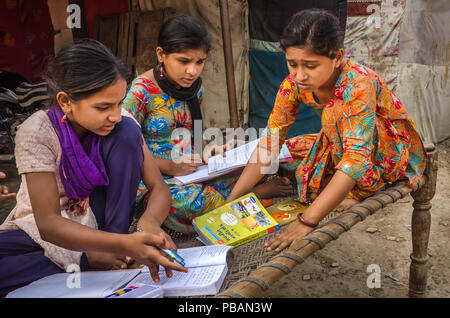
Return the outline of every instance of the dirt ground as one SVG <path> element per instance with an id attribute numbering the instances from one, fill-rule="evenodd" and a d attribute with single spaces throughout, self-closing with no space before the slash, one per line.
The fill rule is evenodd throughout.
<path id="1" fill-rule="evenodd" d="M 342 234 L 338 240 L 330 242 L 327 246 L 310 257 L 302 264 L 294 268 L 292 272 L 273 285 L 259 297 L 265 298 L 276 297 L 305 298 L 338 298 L 343 297 L 368 298 L 375 297 L 402 298 L 408 296 L 408 286 L 411 246 L 411 231 L 412 197 L 407 197 L 375 213 L 364 221 L 357 224 L 348 232 Z M 438 145 L 439 166 L 436 195 L 432 201 L 432 219 L 429 249 L 427 297 L 450 298 L 450 292 L 450 189 L 450 139 Z M 0 171 L 7 173 L 7 179 L 0 181 L 8 186 L 11 193 L 18 190 L 20 180 L 13 163 L 1 162 Z M 380 288 L 369 288 L 366 283 L 369 276 L 367 269 L 370 264 L 377 264 L 381 271 Z M 15 205 L 15 200 L 0 202 L 0 224 Z M 371 233 L 367 232 L 367 228 L 376 228 L 377 232 Z"/>
<path id="2" fill-rule="evenodd" d="M 323 249 L 315 253 L 302 264 L 295 267 L 293 271 L 270 287 L 261 297 L 329 298 L 350 297 L 360 298 L 375 297 L 399 298 L 408 297 L 408 289 L 410 260 L 409 256 L 412 251 L 411 234 L 412 197 L 408 196 L 371 215 L 364 221 L 357 224 L 348 232 L 344 232 L 337 241 L 332 241 Z M 450 174 L 450 139 L 437 146 L 438 152 L 438 176 L 436 193 L 432 201 L 431 220 L 431 232 L 429 242 L 429 251 L 427 293 L 427 297 L 442 298 L 450 298 Z M 372 272 L 367 273 L 367 267 L 372 264 L 378 264 L 381 270 L 381 277 L 380 288 L 368 288 L 367 279 Z M 369 228 L 377 228 L 376 232 L 371 234 L 365 230 Z M 386 275 L 394 278 L 387 278 Z"/>

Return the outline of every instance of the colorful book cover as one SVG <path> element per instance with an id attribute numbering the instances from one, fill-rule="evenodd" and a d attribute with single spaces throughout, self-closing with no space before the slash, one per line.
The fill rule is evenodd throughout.
<path id="1" fill-rule="evenodd" d="M 233 246 L 238 246 L 267 234 L 271 233 L 279 229 L 278 223 L 273 219 L 254 194 L 250 193 L 216 209 L 194 219 L 193 223 L 201 241 L 206 244 L 213 244 L 217 245 L 221 244 Z"/>
<path id="2" fill-rule="evenodd" d="M 297 214 L 303 212 L 308 206 L 299 202 L 299 201 L 291 199 L 287 199 L 278 203 L 266 208 L 269 213 L 274 220 L 277 221 L 280 226 L 282 226 L 296 220 Z"/>

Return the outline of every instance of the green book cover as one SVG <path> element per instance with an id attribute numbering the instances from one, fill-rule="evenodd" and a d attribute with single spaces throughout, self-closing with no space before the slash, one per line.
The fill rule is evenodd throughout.
<path id="1" fill-rule="evenodd" d="M 254 194 L 250 193 L 194 219 L 193 221 L 194 227 L 198 234 L 201 241 L 206 244 L 213 244 L 217 245 L 221 244 L 233 246 L 238 246 L 279 229 L 278 223 L 273 219 Z"/>

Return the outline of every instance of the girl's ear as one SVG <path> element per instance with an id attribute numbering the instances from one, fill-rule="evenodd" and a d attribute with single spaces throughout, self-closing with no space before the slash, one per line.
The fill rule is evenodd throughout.
<path id="1" fill-rule="evenodd" d="M 66 92 L 58 92 L 56 95 L 56 100 L 57 102 L 60 106 L 65 114 L 71 113 L 71 108 L 72 104 L 70 99 Z"/>
<path id="2" fill-rule="evenodd" d="M 158 61 L 158 63 L 162 63 L 164 61 L 164 57 L 165 55 L 164 51 L 162 47 L 158 46 L 156 49 L 156 53 Z"/>
<path id="3" fill-rule="evenodd" d="M 343 54 L 345 53 L 343 48 L 342 48 L 338 50 L 336 54 L 335 60 L 336 64 L 335 64 L 336 66 L 334 67 L 339 68 L 343 60 L 345 55 Z"/>

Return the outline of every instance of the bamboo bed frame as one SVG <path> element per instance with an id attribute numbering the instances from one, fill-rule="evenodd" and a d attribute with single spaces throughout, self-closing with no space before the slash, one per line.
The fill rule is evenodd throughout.
<path id="1" fill-rule="evenodd" d="M 411 225 L 412 241 L 412 247 L 409 282 L 409 297 L 425 297 L 427 278 L 428 245 L 431 221 L 431 200 L 435 193 L 437 174 L 437 152 L 434 144 L 425 145 L 428 158 L 425 172 L 418 185 L 413 190 L 403 181 L 392 185 L 343 212 L 333 212 L 326 218 L 320 222 L 318 227 L 300 240 L 294 242 L 292 246 L 277 254 L 273 252 L 266 252 L 263 244 L 285 228 L 240 246 L 233 249 L 229 261 L 229 270 L 217 298 L 249 298 L 256 297 L 285 275 L 289 274 L 293 268 L 320 249 L 324 248 L 330 241 L 338 239 L 340 235 L 379 210 L 410 194 L 414 199 Z M 165 229 L 179 248 L 198 246 L 203 244 L 195 239 L 196 235 L 186 235 Z"/>

